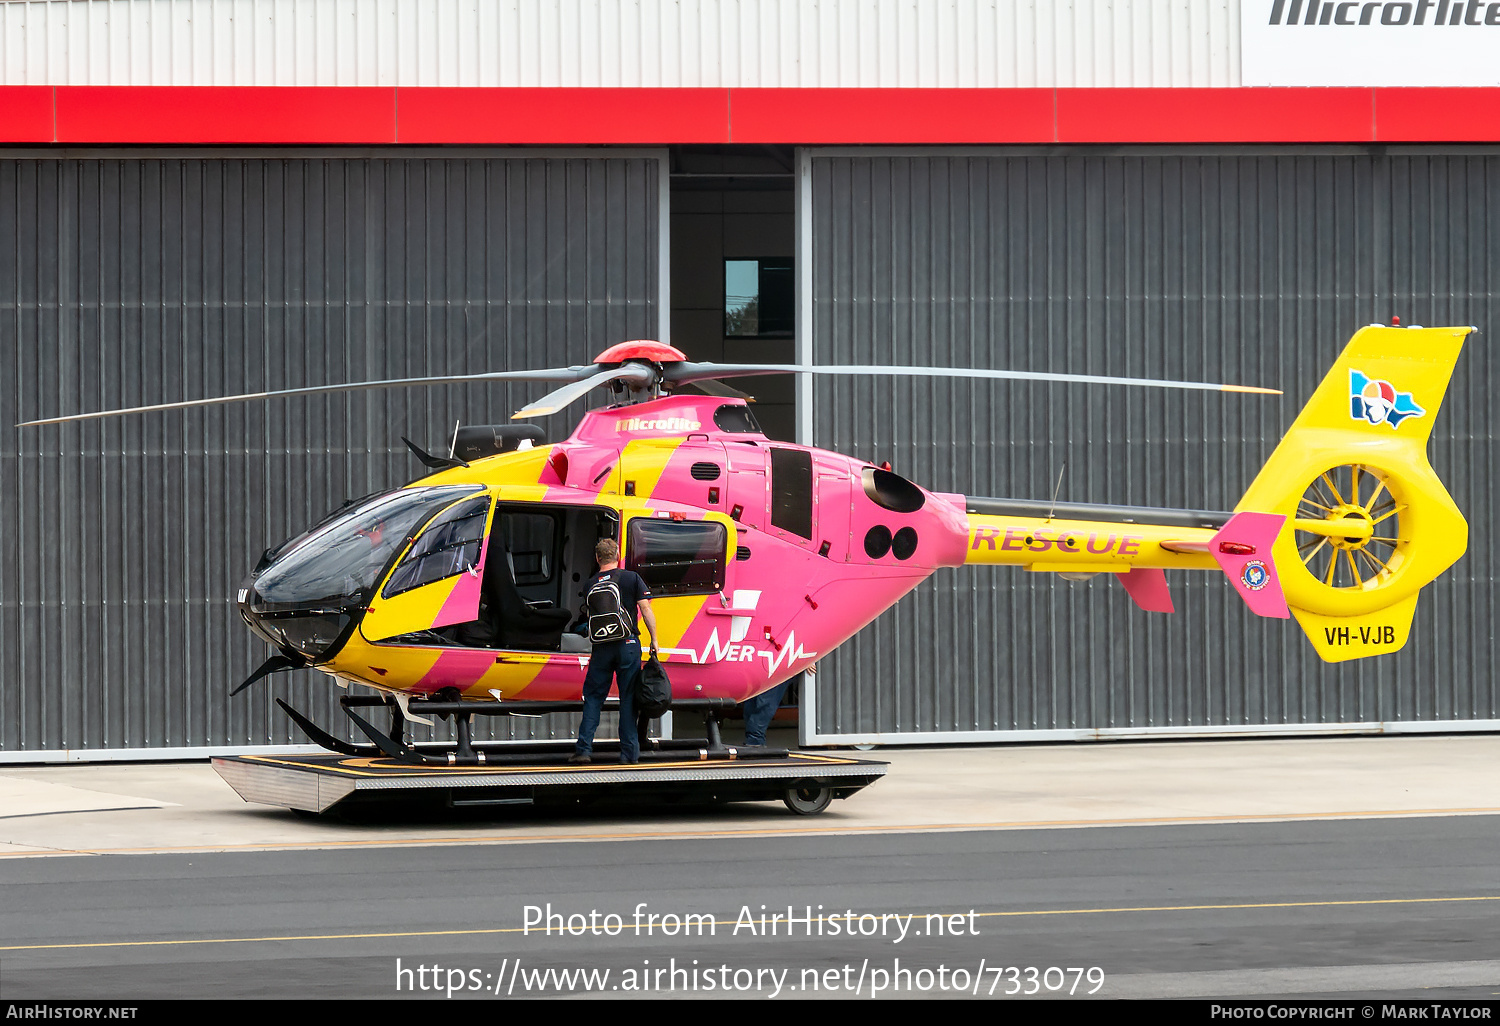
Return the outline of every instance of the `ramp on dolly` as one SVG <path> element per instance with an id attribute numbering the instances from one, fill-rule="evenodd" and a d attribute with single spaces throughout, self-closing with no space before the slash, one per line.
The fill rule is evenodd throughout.
<path id="1" fill-rule="evenodd" d="M 565 754 L 536 753 L 524 761 L 482 766 L 413 766 L 382 756 L 332 754 L 222 757 L 211 760 L 216 771 L 246 801 L 318 813 L 357 804 L 427 797 L 458 806 L 493 804 L 575 805 L 585 803 L 711 804 L 724 802 L 783 801 L 793 812 L 806 815 L 822 812 L 834 798 L 846 798 L 885 775 L 887 764 L 826 753 L 731 748 L 732 758 L 709 761 L 694 752 L 629 766 L 607 761 L 582 766 L 566 764 Z"/>

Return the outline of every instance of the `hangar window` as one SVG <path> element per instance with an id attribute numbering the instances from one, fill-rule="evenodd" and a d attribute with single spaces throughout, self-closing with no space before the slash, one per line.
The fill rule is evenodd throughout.
<path id="1" fill-rule="evenodd" d="M 724 335 L 731 338 L 789 338 L 794 334 L 795 292 L 794 267 L 792 258 L 761 258 L 757 259 L 726 259 L 725 267 Z"/>

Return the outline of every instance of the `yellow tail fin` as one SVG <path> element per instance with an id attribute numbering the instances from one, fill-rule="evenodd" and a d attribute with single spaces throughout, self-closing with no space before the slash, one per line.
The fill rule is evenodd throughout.
<path id="1" fill-rule="evenodd" d="M 1272 550 L 1288 605 L 1324 661 L 1335 662 L 1397 651 L 1406 644 L 1419 590 L 1453 564 L 1466 551 L 1467 523 L 1427 460 L 1427 442 L 1469 327 L 1405 328 L 1369 326 L 1354 335 L 1235 509 L 1285 514 L 1288 520 Z"/>

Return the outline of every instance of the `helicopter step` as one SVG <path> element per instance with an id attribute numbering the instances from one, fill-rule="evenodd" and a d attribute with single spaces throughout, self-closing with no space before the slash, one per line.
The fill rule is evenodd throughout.
<path id="1" fill-rule="evenodd" d="M 834 754 L 741 748 L 733 761 L 706 761 L 699 752 L 643 752 L 641 764 L 624 765 L 608 761 L 584 765 L 568 765 L 562 752 L 516 754 L 516 760 L 471 767 L 415 766 L 378 755 L 237 756 L 212 759 L 213 768 L 246 801 L 312 813 L 412 800 L 443 801 L 449 806 L 522 805 L 559 808 L 601 804 L 689 805 L 781 800 L 794 814 L 809 815 L 822 812 L 836 798 L 847 798 L 886 774 L 887 764 Z M 604 746 L 596 745 L 595 752 L 604 755 Z"/>

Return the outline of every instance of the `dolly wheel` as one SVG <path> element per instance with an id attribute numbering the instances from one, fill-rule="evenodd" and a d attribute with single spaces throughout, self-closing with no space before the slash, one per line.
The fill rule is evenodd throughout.
<path id="1" fill-rule="evenodd" d="M 787 807 L 793 812 L 800 815 L 813 815 L 823 812 L 831 803 L 833 796 L 832 788 L 827 786 L 808 785 L 788 788 L 783 799 Z"/>

